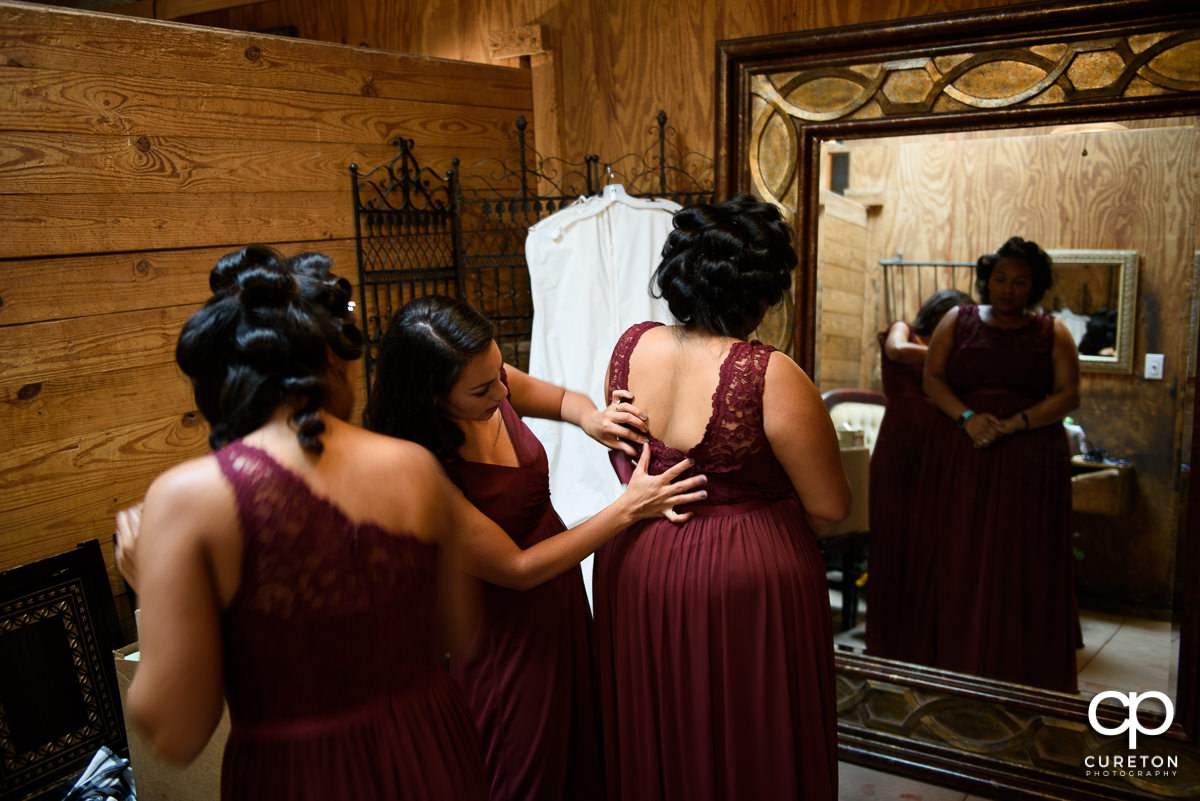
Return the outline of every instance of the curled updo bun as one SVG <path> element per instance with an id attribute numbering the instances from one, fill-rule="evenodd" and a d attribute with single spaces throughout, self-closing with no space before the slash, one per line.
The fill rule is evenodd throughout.
<path id="1" fill-rule="evenodd" d="M 663 249 L 662 260 L 652 279 L 653 293 L 667 301 L 670 311 L 681 324 L 721 335 L 743 338 L 756 328 L 768 308 L 779 302 L 791 284 L 791 274 L 797 263 L 790 227 L 783 221 L 777 207 L 742 193 L 723 203 L 685 208 L 675 213 L 672 230 Z"/>
<path id="2" fill-rule="evenodd" d="M 310 252 L 285 259 L 269 247 L 253 245 L 222 257 L 210 274 L 209 283 L 214 295 L 186 322 L 176 347 L 176 361 L 191 379 L 198 408 L 211 425 L 209 443 L 214 450 L 265 425 L 279 406 L 291 406 L 300 444 L 311 453 L 322 452 L 320 437 L 325 427 L 318 413 L 328 398 L 327 372 L 329 352 L 347 361 L 361 357 L 364 340 L 349 311 L 351 288 L 349 282 L 330 273 L 330 258 Z"/>

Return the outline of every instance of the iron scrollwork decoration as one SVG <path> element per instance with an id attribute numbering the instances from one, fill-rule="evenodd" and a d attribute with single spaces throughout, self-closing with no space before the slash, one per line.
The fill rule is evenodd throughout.
<path id="1" fill-rule="evenodd" d="M 801 262 L 797 282 L 797 360 L 811 372 L 814 360 L 821 142 L 938 132 L 1025 127 L 1200 114 L 1200 7 L 1163 0 L 1063 0 L 719 43 L 716 192 L 751 190 L 795 214 Z M 1200 797 L 1200 595 L 1189 588 L 1175 612 L 1181 631 L 1173 725 L 1162 735 L 1138 740 L 1138 755 L 1154 763 L 1150 770 L 1111 769 L 1130 751 L 1123 736 L 1102 736 L 1089 723 L 1089 702 L 1084 698 L 852 653 L 836 654 L 839 749 L 842 758 L 1006 798 L 1115 799 Z M 1200 573 L 1200 491 L 1192 485 L 1180 541 L 1181 577 Z M 1110 730 L 1130 721 L 1130 710 L 1103 703 L 1095 708 L 1099 724 Z M 1141 710 L 1142 725 L 1152 728 L 1166 719 Z M 1193 433 L 1193 454 L 1200 445 Z"/>
<path id="2" fill-rule="evenodd" d="M 643 153 L 627 154 L 608 162 L 590 153 L 580 163 L 539 155 L 529 142 L 528 122 L 519 115 L 510 134 L 513 143 L 505 154 L 462 167 L 456 158 L 443 176 L 419 164 L 413 154 L 414 142 L 400 138 L 393 161 L 359 176 L 356 164 L 350 167 L 353 188 L 362 321 L 367 342 L 366 375 L 369 393 L 375 348 L 392 313 L 412 298 L 437 292 L 465 299 L 495 323 L 498 341 L 507 364 L 527 368 L 533 309 L 524 245 L 528 227 L 583 197 L 599 193 L 606 185 L 618 183 L 632 196 L 670 199 L 684 206 L 712 200 L 712 161 L 705 156 L 681 150 L 674 142 L 665 111 L 659 111 L 649 132 L 654 141 Z"/>

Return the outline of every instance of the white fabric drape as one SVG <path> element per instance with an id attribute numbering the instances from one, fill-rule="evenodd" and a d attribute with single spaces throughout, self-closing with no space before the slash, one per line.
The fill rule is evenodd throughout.
<path id="1" fill-rule="evenodd" d="M 534 310 L 532 325 L 529 372 L 534 376 L 588 396 L 601 408 L 609 402 L 604 395 L 604 377 L 613 346 L 626 327 L 645 320 L 673 322 L 665 302 L 650 295 L 650 278 L 657 265 L 678 204 L 670 201 L 634 198 L 614 184 L 597 196 L 586 198 L 531 226 L 525 243 Z M 606 449 L 571 424 L 533 419 L 525 421 L 544 446 L 549 460 L 550 486 L 555 508 L 569 527 L 577 524 L 613 501 L 622 491 L 609 462 Z"/>

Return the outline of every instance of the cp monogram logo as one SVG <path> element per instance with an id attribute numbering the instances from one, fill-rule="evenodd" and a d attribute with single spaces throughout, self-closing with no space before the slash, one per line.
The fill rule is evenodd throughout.
<path id="1" fill-rule="evenodd" d="M 1098 733 L 1108 735 L 1116 735 L 1129 730 L 1129 749 L 1135 749 L 1138 732 L 1148 735 L 1157 735 L 1166 731 L 1172 723 L 1174 711 L 1173 705 L 1169 697 L 1162 692 L 1154 691 L 1139 693 L 1131 692 L 1127 694 L 1112 690 L 1098 693 L 1092 700 L 1089 706 L 1088 716 L 1091 727 Z M 1114 728 L 1105 728 L 1097 718 L 1097 709 L 1100 703 L 1107 698 L 1117 699 L 1129 708 L 1129 718 Z M 1148 729 L 1142 726 L 1138 718 L 1138 707 L 1144 698 L 1156 698 L 1162 703 L 1166 711 L 1165 719 L 1158 728 Z"/>

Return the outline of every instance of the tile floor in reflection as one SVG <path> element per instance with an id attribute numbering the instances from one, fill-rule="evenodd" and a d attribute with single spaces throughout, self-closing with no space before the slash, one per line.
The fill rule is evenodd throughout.
<path id="1" fill-rule="evenodd" d="M 1177 649 L 1177 632 L 1173 632 L 1170 623 L 1086 610 L 1081 610 L 1081 623 L 1085 647 L 1076 652 L 1080 693 L 1087 698 L 1109 688 L 1124 692 L 1154 690 L 1165 691 L 1173 697 L 1176 680 L 1173 670 L 1173 655 Z M 986 797 L 946 788 L 844 762 L 839 762 L 839 801 L 988 801 Z M 860 602 L 858 624 L 852 630 L 835 634 L 835 643 L 841 648 L 849 648 L 861 652 L 865 646 L 865 605 Z M 840 592 L 831 589 L 831 603 L 836 627 L 841 607 Z M 1155 701 L 1149 698 L 1145 703 L 1147 708 Z"/>
<path id="2" fill-rule="evenodd" d="M 1175 679 L 1173 661 L 1178 645 L 1178 634 L 1168 622 L 1086 610 L 1081 610 L 1081 625 L 1085 647 L 1076 651 L 1079 690 L 1086 698 L 1108 689 L 1124 692 L 1158 690 L 1174 696 Z M 861 652 L 865 649 L 865 604 L 860 602 L 857 626 L 848 631 L 835 633 L 835 644 L 842 650 L 848 649 Z M 831 589 L 830 595 L 836 627 L 841 607 L 840 592 Z"/>

